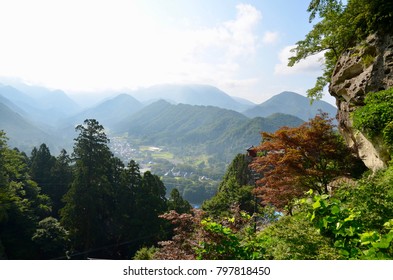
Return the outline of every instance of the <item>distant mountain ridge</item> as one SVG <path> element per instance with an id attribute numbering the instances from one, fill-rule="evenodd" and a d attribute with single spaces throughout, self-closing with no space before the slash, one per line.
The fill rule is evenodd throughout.
<path id="1" fill-rule="evenodd" d="M 63 125 L 71 124 L 74 126 L 82 123 L 86 119 L 93 118 L 99 120 L 104 126 L 113 127 L 119 121 L 135 113 L 144 107 L 143 104 L 130 95 L 122 93 L 116 96 L 116 97 L 108 99 L 104 101 L 93 107 L 84 110 L 62 121 Z"/>
<path id="2" fill-rule="evenodd" d="M 224 92 L 217 88 L 209 85 L 192 84 L 184 85 L 169 84 L 165 85 L 158 85 L 130 92 L 130 94 L 140 101 L 143 102 L 150 102 L 163 99 L 171 103 L 179 104 L 180 103 L 192 105 L 197 105 L 214 106 L 226 109 L 228 109 L 240 112 L 252 107 L 254 104 L 250 102 L 239 102 Z"/>
<path id="3" fill-rule="evenodd" d="M 102 101 L 93 107 L 81 110 L 64 92 L 25 85 L 14 86 L 0 84 L 0 129 L 4 129 L 11 139 L 10 143 L 19 144 L 28 151 L 27 143 L 36 146 L 44 142 L 55 148 L 70 148 L 75 135 L 75 126 L 82 123 L 86 118 L 96 118 L 111 135 L 125 134 L 150 144 L 178 147 L 182 145 L 190 151 L 196 147 L 201 151 L 224 155 L 242 151 L 246 146 L 258 144 L 261 139 L 260 132 L 265 131 L 271 132 L 284 125 L 297 126 L 317 113 L 316 107 L 331 114 L 336 109 L 328 103 L 316 101 L 312 107 L 306 97 L 290 92 L 283 92 L 258 106 L 241 98 L 233 98 L 215 87 L 203 85 L 163 85 L 133 92 L 120 94 Z M 165 100 L 154 101 L 154 97 L 165 97 Z M 242 108 L 249 108 L 243 113 L 238 112 Z"/>
<path id="4" fill-rule="evenodd" d="M 45 142 L 51 147 L 55 144 L 54 137 L 48 133 L 36 126 L 28 120 L 14 110 L 14 105 L 8 100 L 2 96 L 0 96 L 0 129 L 5 131 L 9 140 L 8 144 L 12 147 L 17 147 L 22 150 L 28 150 L 34 145 L 38 145 Z"/>
<path id="5" fill-rule="evenodd" d="M 305 121 L 307 121 L 315 116 L 321 110 L 324 112 L 328 113 L 331 118 L 335 118 L 337 112 L 337 108 L 328 103 L 324 101 L 318 100 L 313 101 L 310 105 L 310 99 L 299 94 L 292 92 L 285 91 L 254 107 L 247 110 L 243 112 L 246 116 L 251 118 L 256 117 L 266 117 L 272 114 L 277 113 L 281 113 L 293 115 Z"/>
<path id="6" fill-rule="evenodd" d="M 27 85 L 19 86 L 25 90 L 23 91 L 13 86 L 0 84 L 0 96 L 2 96 L 18 107 L 23 111 L 23 116 L 36 122 L 44 123 L 52 125 L 55 125 L 57 121 L 61 119 L 76 113 L 80 109 L 78 105 L 62 91 L 58 90 L 53 91 L 43 88 L 35 87 L 31 87 Z M 31 92 L 28 92 L 30 88 Z"/>

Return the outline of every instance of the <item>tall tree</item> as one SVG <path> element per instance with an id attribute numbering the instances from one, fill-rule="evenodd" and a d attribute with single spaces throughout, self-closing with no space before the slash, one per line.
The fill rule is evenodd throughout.
<path id="1" fill-rule="evenodd" d="M 33 148 L 32 153 L 30 159 L 30 173 L 33 180 L 37 182 L 42 189 L 44 193 L 48 193 L 52 179 L 51 176 L 51 171 L 56 161 L 56 157 L 52 156 L 49 149 L 45 143 L 40 145 L 39 149 Z"/>
<path id="2" fill-rule="evenodd" d="M 57 157 L 54 165 L 51 170 L 51 180 L 50 184 L 51 186 L 47 193 L 52 201 L 52 216 L 59 218 L 59 213 L 60 209 L 64 207 L 63 197 L 67 192 L 70 186 L 72 179 L 72 168 L 70 165 L 71 159 L 66 150 L 62 149 L 60 153 Z"/>
<path id="3" fill-rule="evenodd" d="M 113 228 L 116 234 L 114 238 L 115 249 L 117 258 L 129 259 L 135 251 L 139 248 L 138 237 L 139 228 L 136 213 L 136 207 L 135 203 L 136 197 L 136 190 L 140 187 L 142 179 L 139 169 L 139 165 L 132 159 L 125 169 L 123 164 L 119 162 L 114 165 L 118 165 L 117 172 L 120 176 L 115 184 L 116 186 L 114 190 L 115 192 L 116 206 L 115 211 Z M 130 242 L 133 240 L 138 240 L 135 242 Z"/>
<path id="4" fill-rule="evenodd" d="M 254 210 L 254 199 L 252 194 L 252 190 L 254 185 L 254 179 L 249 166 L 250 161 L 245 154 L 238 154 L 233 160 L 229 166 L 220 184 L 216 195 L 210 199 L 205 201 L 203 205 L 203 209 L 213 216 L 217 216 L 228 215 L 235 204 L 240 206 L 240 209 L 246 211 L 251 214 Z"/>
<path id="5" fill-rule="evenodd" d="M 69 231 L 74 243 L 74 249 L 88 253 L 92 249 L 104 245 L 107 240 L 106 236 L 107 222 L 111 216 L 111 210 L 113 207 L 113 197 L 112 188 L 108 174 L 110 173 L 111 159 L 112 155 L 107 144 L 109 141 L 104 131 L 104 127 L 93 119 L 86 119 L 83 125 L 79 125 L 75 128 L 80 134 L 75 140 L 73 156 L 75 161 L 75 174 L 69 190 L 65 196 L 65 206 L 61 211 L 61 220 L 64 225 Z"/>
<path id="6" fill-rule="evenodd" d="M 45 143 L 40 145 L 39 150 L 35 146 L 32 151 L 29 162 L 29 172 L 32 180 L 38 183 L 38 184 L 41 189 L 42 193 L 50 197 L 51 201 L 52 209 L 52 215 L 58 219 L 58 212 L 62 204 L 61 201 L 62 196 L 65 195 L 64 186 L 61 191 L 61 187 L 65 184 L 69 185 L 69 177 L 65 174 L 53 174 L 55 168 L 57 169 L 56 172 L 59 172 L 59 164 L 54 156 L 52 156 L 49 149 Z M 59 175 L 61 176 L 59 179 Z"/>
<path id="7" fill-rule="evenodd" d="M 135 207 L 136 205 L 135 214 L 136 220 L 139 226 L 139 230 L 138 235 L 148 244 L 154 241 L 160 240 L 163 234 L 163 230 L 164 222 L 158 216 L 162 214 L 167 210 L 166 189 L 163 183 L 158 176 L 146 171 L 143 176 L 140 186 L 136 190 Z"/>
<path id="8" fill-rule="evenodd" d="M 262 174 L 262 179 L 258 180 L 258 187 L 257 192 L 262 198 L 264 204 L 272 204 L 282 211 L 288 205 L 290 210 L 293 199 L 303 196 L 305 192 L 311 189 L 319 193 L 328 193 L 328 183 L 336 177 L 344 175 L 349 176 L 355 169 L 365 167 L 353 155 L 337 132 L 332 124 L 332 120 L 328 118 L 324 113 L 296 128 L 283 127 L 274 133 L 262 133 L 263 141 L 261 145 L 256 148 L 259 154 L 251 164 L 251 168 Z"/>

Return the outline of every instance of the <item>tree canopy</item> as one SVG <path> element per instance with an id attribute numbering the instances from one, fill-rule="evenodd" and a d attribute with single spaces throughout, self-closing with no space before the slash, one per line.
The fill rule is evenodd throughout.
<path id="1" fill-rule="evenodd" d="M 10 149 L 7 144 L 7 138 L 4 132 L 0 130 L 0 259 L 37 259 L 84 258 L 88 257 L 120 259 L 130 259 L 141 246 L 152 246 L 160 240 L 170 237 L 172 231 L 169 224 L 159 216 L 170 209 L 187 212 L 192 208 L 175 189 L 168 202 L 166 195 L 166 188 L 160 178 L 148 171 L 141 175 L 139 166 L 133 159 L 126 165 L 112 154 L 108 146 L 109 140 L 102 125 L 94 119 L 89 119 L 75 129 L 80 133 L 75 139 L 74 149 L 71 157 L 64 149 L 57 157 L 53 156 L 45 143 L 34 149 L 29 157 L 15 149 Z"/>
<path id="2" fill-rule="evenodd" d="M 283 127 L 274 133 L 262 133 L 263 141 L 260 146 L 255 147 L 259 154 L 251 164 L 251 168 L 260 173 L 262 178 L 257 182 L 258 186 L 257 192 L 262 198 L 264 205 L 272 204 L 280 210 L 284 210 L 287 207 L 291 208 L 291 203 L 294 198 L 298 198 L 303 196 L 305 192 L 311 189 L 319 193 L 328 193 L 328 185 L 331 180 L 339 176 L 350 176 L 354 168 L 359 162 L 352 154 L 332 124 L 332 120 L 328 118 L 326 114 L 322 113 L 309 121 L 298 127 L 294 128 Z"/>
<path id="3" fill-rule="evenodd" d="M 324 88 L 330 81 L 334 67 L 338 59 L 343 52 L 359 43 L 369 35 L 375 33 L 384 33 L 391 32 L 393 25 L 393 5 L 392 1 L 377 0 L 348 0 L 346 5 L 340 0 L 312 0 L 309 5 L 308 10 L 310 13 L 310 22 L 318 18 L 319 22 L 314 25 L 312 30 L 307 34 L 303 40 L 297 42 L 295 47 L 292 51 L 294 55 L 290 57 L 288 65 L 292 66 L 304 59 L 310 56 L 320 53 L 324 53 L 324 70 L 322 76 L 318 77 L 314 87 L 308 90 L 309 97 L 314 98 L 320 98 Z"/>

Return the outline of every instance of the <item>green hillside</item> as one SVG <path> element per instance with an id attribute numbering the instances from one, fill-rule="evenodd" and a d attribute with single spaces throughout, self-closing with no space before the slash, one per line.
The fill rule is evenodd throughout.
<path id="1" fill-rule="evenodd" d="M 0 101 L 0 129 L 5 131 L 9 140 L 9 146 L 16 147 L 21 150 L 31 150 L 32 147 L 39 145 L 44 142 L 49 144 L 53 144 L 53 138 L 49 135 L 28 121 L 23 117 L 19 114 L 12 110 L 6 105 Z"/>
<path id="2" fill-rule="evenodd" d="M 245 115 L 252 118 L 255 117 L 266 117 L 272 114 L 277 113 L 281 113 L 293 115 L 305 121 L 309 120 L 309 119 L 314 117 L 321 110 L 329 114 L 333 119 L 337 113 L 337 108 L 324 101 L 317 100 L 310 104 L 310 99 L 299 94 L 292 92 L 288 92 L 286 91 L 274 96 L 268 100 L 252 108 L 245 111 L 244 112 Z"/>
<path id="3" fill-rule="evenodd" d="M 231 160 L 234 154 L 241 152 L 248 147 L 252 145 L 256 145 L 261 141 L 260 131 L 273 131 L 284 125 L 291 126 L 298 125 L 303 122 L 301 119 L 289 115 L 277 114 L 267 118 L 260 118 L 250 119 L 240 113 L 233 111 L 211 106 L 195 106 L 182 104 L 174 105 L 162 100 L 160 100 L 146 107 L 131 117 L 126 119 L 115 126 L 114 131 L 119 134 L 127 133 L 130 139 L 139 139 L 143 144 L 169 146 L 174 148 L 179 152 L 183 154 L 207 154 L 227 160 Z"/>

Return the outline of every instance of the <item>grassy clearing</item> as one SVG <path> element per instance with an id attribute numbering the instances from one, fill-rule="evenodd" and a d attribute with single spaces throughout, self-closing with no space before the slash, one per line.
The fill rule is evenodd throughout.
<path id="1" fill-rule="evenodd" d="M 174 158 L 174 155 L 172 153 L 168 152 L 154 152 L 153 154 L 152 152 L 152 157 L 158 159 L 156 158 L 170 160 Z"/>

